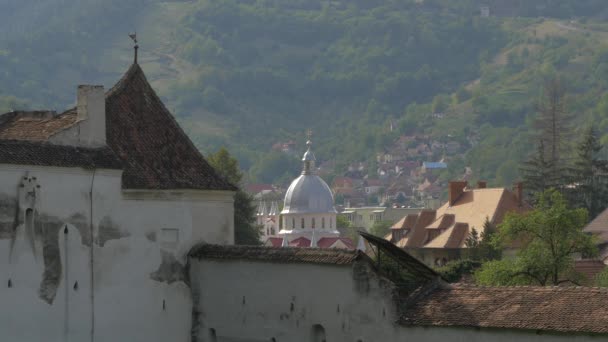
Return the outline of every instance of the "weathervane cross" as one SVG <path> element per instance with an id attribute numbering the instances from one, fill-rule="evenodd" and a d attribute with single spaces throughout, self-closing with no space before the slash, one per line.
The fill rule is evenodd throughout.
<path id="1" fill-rule="evenodd" d="M 135 33 L 129 34 L 129 36 L 133 41 L 135 43 L 134 48 L 134 64 L 137 64 L 138 54 L 138 47 L 139 49 L 137 37 L 136 31 Z"/>

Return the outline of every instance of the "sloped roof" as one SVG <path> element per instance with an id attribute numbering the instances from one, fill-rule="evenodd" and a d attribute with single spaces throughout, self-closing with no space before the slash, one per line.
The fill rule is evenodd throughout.
<path id="1" fill-rule="evenodd" d="M 23 140 L 45 142 L 53 135 L 74 125 L 77 121 L 77 117 L 75 109 L 71 109 L 59 115 L 53 112 L 48 111 L 12 112 L 4 114 L 0 118 L 0 140 Z"/>
<path id="2" fill-rule="evenodd" d="M 608 242 L 608 208 L 603 211 L 596 217 L 583 229 L 585 232 L 592 233 L 598 236 L 601 242 Z"/>
<path id="3" fill-rule="evenodd" d="M 181 189 L 226 190 L 233 191 L 237 188 L 218 175 L 214 169 L 210 166 L 180 127 L 148 82 L 140 66 L 134 63 L 119 82 L 106 94 L 106 113 L 107 143 L 123 161 L 125 165 L 123 176 L 123 188 L 134 189 Z"/>
<path id="4" fill-rule="evenodd" d="M 320 264 L 343 265 L 350 265 L 363 256 L 361 252 L 356 250 L 332 249 L 307 248 L 291 247 L 273 247 L 251 246 L 219 245 L 200 244 L 193 247 L 188 256 L 200 259 L 235 260 L 248 260 L 266 262 L 289 263 L 307 263 Z"/>
<path id="5" fill-rule="evenodd" d="M 99 168 L 106 169 L 122 169 L 121 162 L 109 147 L 98 148 L 85 148 L 73 146 L 56 145 L 44 142 L 37 142 L 14 140 L 0 140 L 0 164 L 7 164 L 32 165 L 44 166 L 67 167 L 79 167 L 87 169 Z"/>
<path id="6" fill-rule="evenodd" d="M 399 322 L 403 325 L 488 328 L 518 329 L 576 333 L 589 333 L 608 334 L 608 289 L 576 287 L 484 287 L 454 286 L 450 288 L 437 288 L 427 295 L 403 308 Z"/>
<path id="7" fill-rule="evenodd" d="M 75 107 L 59 115 L 47 111 L 27 112 L 12 112 L 0 116 L 0 140 L 14 140 L 45 143 L 43 147 L 24 143 L 18 148 L 21 154 L 28 148 L 37 149 L 28 153 L 29 157 L 7 158 L 16 152 L 5 151 L 5 157 L 0 162 L 7 163 L 25 162 L 32 165 L 45 165 L 71 167 L 83 166 L 94 167 L 105 167 L 110 154 L 114 152 L 123 165 L 122 187 L 128 189 L 173 189 L 224 190 L 235 191 L 236 187 L 217 174 L 215 170 L 210 166 L 180 127 L 149 84 L 139 65 L 134 63 L 121 79 L 106 95 L 106 138 L 109 149 L 105 149 L 105 154 L 95 157 L 97 161 L 106 160 L 102 163 L 86 162 L 87 158 L 83 155 L 69 159 L 60 153 L 74 148 L 90 157 L 101 149 L 89 149 L 67 146 L 51 148 L 47 142 L 54 135 L 78 123 Z M 53 151 L 47 156 L 39 156 L 41 149 Z M 17 143 L 11 143 L 11 147 L 17 148 Z M 115 168 L 116 164 L 112 163 L 111 167 Z"/>
<path id="8" fill-rule="evenodd" d="M 355 249 L 355 245 L 353 241 L 349 238 L 341 237 L 321 237 L 317 242 L 318 247 L 321 248 L 332 248 L 337 242 L 341 242 L 345 245 L 347 249 L 351 249 L 351 250 Z"/>
<path id="9" fill-rule="evenodd" d="M 414 227 L 409 236 L 406 246 L 409 247 L 422 247 L 426 239 L 426 227 L 435 221 L 436 213 L 434 210 L 424 210 L 419 213 L 418 218 Z"/>
<path id="10" fill-rule="evenodd" d="M 507 212 L 524 212 L 529 208 L 525 203 L 521 208 L 514 193 L 504 188 L 484 188 L 482 189 L 469 189 L 464 191 L 451 206 L 447 202 L 437 210 L 437 217 L 453 215 L 455 224 L 447 229 L 434 239 L 428 242 L 424 247 L 427 248 L 463 248 L 466 240 L 466 236 L 470 230 L 474 228 L 481 233 L 482 229 L 487 218 L 494 224 L 502 222 Z M 467 224 L 467 228 L 461 225 L 457 225 L 457 223 Z M 433 223 L 430 228 L 434 228 L 437 224 Z M 459 246 L 455 246 L 457 241 L 460 241 Z"/>

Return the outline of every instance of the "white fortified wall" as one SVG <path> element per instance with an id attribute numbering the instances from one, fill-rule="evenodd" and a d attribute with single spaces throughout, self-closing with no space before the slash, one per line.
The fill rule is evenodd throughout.
<path id="1" fill-rule="evenodd" d="M 5 309 L 0 311 L 1 341 L 18 342 L 93 341 L 97 342 L 142 341 L 190 341 L 192 309 L 191 291 L 186 282 L 185 255 L 193 244 L 203 241 L 220 244 L 234 243 L 233 196 L 232 192 L 182 191 L 121 191 L 121 170 L 89 170 L 65 168 L 0 165 L 0 301 Z"/>

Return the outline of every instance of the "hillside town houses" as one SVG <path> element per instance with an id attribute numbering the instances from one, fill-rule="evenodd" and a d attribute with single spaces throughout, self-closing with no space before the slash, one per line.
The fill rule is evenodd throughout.
<path id="1" fill-rule="evenodd" d="M 470 170 L 462 170 L 464 180 L 446 181 L 440 176 L 449 166 L 449 147 L 426 136 L 401 136 L 390 149 L 378 156 L 377 170 L 368 170 L 365 162 L 355 161 L 329 184 L 320 176 L 310 135 L 305 150 L 290 141 L 275 146 L 283 153 L 303 153 L 301 172 L 287 185 L 250 184 L 244 187 L 253 195 L 257 204 L 256 222 L 262 234 L 260 246 L 236 246 L 234 196 L 238 188 L 218 173 L 204 158 L 154 91 L 137 59 L 137 45 L 133 62 L 111 90 L 97 85 L 78 85 L 75 106 L 60 113 L 49 111 L 14 111 L 0 115 L 0 239 L 2 282 L 0 297 L 6 308 L 0 314 L 0 340 L 12 342 L 72 341 L 199 342 L 262 341 L 474 341 L 600 341 L 608 338 L 608 289 L 585 287 L 482 287 L 449 282 L 435 268 L 462 257 L 469 234 L 496 228 L 509 213 L 524 213 L 532 209 L 523 199 L 523 185 L 489 188 L 484 181 L 469 185 Z M 607 210 L 587 226 L 586 231 L 599 237 L 601 260 L 577 260 L 579 268 L 591 276 L 605 267 L 608 224 Z M 378 223 L 393 224 L 385 237 L 369 233 Z M 354 238 L 342 229 L 344 221 L 357 231 Z"/>

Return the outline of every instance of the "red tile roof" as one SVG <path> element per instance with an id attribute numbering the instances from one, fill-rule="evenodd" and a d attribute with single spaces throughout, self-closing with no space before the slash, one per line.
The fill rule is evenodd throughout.
<path id="1" fill-rule="evenodd" d="M 0 119 L 0 139 L 5 140 L 23 140 L 45 142 L 53 135 L 74 125 L 77 121 L 76 111 L 73 109 L 59 115 L 53 112 L 45 111 L 17 112 L 13 112 L 2 115 Z"/>
<path id="2" fill-rule="evenodd" d="M 438 288 L 416 301 L 410 302 L 403 308 L 400 320 L 402 325 L 518 329 L 559 332 L 608 334 L 608 289 L 576 287 L 481 287 L 455 286 L 451 288 Z"/>
<path id="3" fill-rule="evenodd" d="M 337 242 L 342 242 L 347 248 L 348 249 L 353 250 L 355 249 L 355 245 L 353 241 L 349 238 L 341 237 L 321 237 L 317 242 L 318 247 L 321 248 L 333 248 L 334 246 Z"/>
<path id="4" fill-rule="evenodd" d="M 304 237 L 301 237 L 294 239 L 289 242 L 290 247 L 310 247 L 311 243 L 311 240 Z"/>

